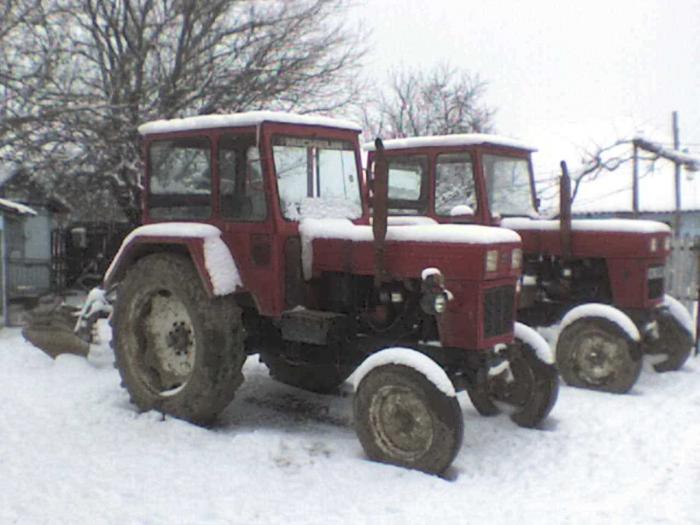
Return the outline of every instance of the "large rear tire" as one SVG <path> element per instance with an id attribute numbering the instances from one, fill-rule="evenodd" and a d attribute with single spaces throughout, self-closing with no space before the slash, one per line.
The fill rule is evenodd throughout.
<path id="1" fill-rule="evenodd" d="M 566 326 L 561 332 L 557 341 L 556 356 L 557 366 L 562 377 L 566 383 L 572 386 L 613 393 L 627 393 L 636 382 L 640 374 L 642 366 L 641 351 L 638 343 L 616 323 L 606 318 L 591 316 L 581 318 Z"/>
<path id="2" fill-rule="evenodd" d="M 240 310 L 231 297 L 209 298 L 192 263 L 188 258 L 171 254 L 154 254 L 141 259 L 129 270 L 120 286 L 112 320 L 113 342 L 117 367 L 133 403 L 142 410 L 155 410 L 201 425 L 209 425 L 230 402 L 243 379 L 241 369 L 245 358 Z"/>
<path id="3" fill-rule="evenodd" d="M 375 367 L 364 376 L 357 388 L 354 401 L 355 427 L 359 439 L 368 457 L 373 460 L 419 470 L 433 474 L 440 474 L 452 463 L 461 446 L 463 434 L 463 417 L 456 397 L 445 394 L 421 373 L 409 366 L 393 364 L 387 364 Z"/>

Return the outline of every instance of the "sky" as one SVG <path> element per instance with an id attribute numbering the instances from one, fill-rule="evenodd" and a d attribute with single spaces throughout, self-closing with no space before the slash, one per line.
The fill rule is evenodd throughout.
<path id="1" fill-rule="evenodd" d="M 565 159 L 575 164 L 580 157 L 580 150 L 640 132 L 653 140 L 672 142 L 671 113 L 676 110 L 679 116 L 681 144 L 700 155 L 700 0 L 590 0 L 586 1 L 502 0 L 479 2 L 464 0 L 359 0 L 350 13 L 370 34 L 366 69 L 379 82 L 385 82 L 388 70 L 399 65 L 423 68 L 446 62 L 476 74 L 488 83 L 485 101 L 496 109 L 495 124 L 498 133 L 519 138 L 538 147 L 539 151 L 534 158 L 536 173 L 557 172 L 559 160 Z"/>

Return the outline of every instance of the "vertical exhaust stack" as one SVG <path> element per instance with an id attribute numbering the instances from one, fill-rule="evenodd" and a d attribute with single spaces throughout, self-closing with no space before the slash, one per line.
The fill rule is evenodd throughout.
<path id="1" fill-rule="evenodd" d="M 374 164 L 372 210 L 372 224 L 374 244 L 374 260 L 375 286 L 380 286 L 383 280 L 385 271 L 384 264 L 385 240 L 387 231 L 388 202 L 388 165 L 386 160 L 383 142 L 379 137 L 375 141 L 376 152 Z"/>
<path id="2" fill-rule="evenodd" d="M 568 258 L 572 256 L 571 247 L 571 183 L 567 165 L 563 159 L 560 163 L 562 174 L 560 178 L 560 211 L 559 215 L 560 221 L 560 238 L 562 249 L 562 254 L 564 258 Z"/>

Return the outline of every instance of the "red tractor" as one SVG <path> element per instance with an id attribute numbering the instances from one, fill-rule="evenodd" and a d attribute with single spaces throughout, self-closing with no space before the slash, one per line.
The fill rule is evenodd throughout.
<path id="1" fill-rule="evenodd" d="M 561 212 L 557 220 L 545 220 L 539 217 L 531 157 L 532 148 L 507 138 L 482 133 L 389 140 L 383 143 L 388 167 L 388 203 L 390 214 L 423 223 L 427 220 L 442 224 L 475 224 L 506 227 L 518 232 L 523 242 L 523 268 L 517 316 L 531 326 L 545 326 L 560 322 L 560 333 L 556 346 L 556 361 L 560 373 L 569 385 L 617 393 L 627 392 L 636 381 L 641 370 L 643 353 L 654 355 L 654 368 L 660 372 L 679 369 L 690 355 L 693 344 L 691 319 L 683 306 L 664 294 L 664 266 L 670 251 L 671 232 L 668 226 L 659 222 L 632 220 L 571 220 L 568 173 L 562 176 Z M 377 153 L 373 144 L 366 144 L 370 177 Z M 488 384 L 482 384 L 474 394 L 477 398 L 489 390 Z"/>
<path id="2" fill-rule="evenodd" d="M 545 342 L 531 329 L 514 323 L 516 291 L 522 257 L 519 236 L 511 230 L 474 225 L 387 225 L 381 158 L 378 162 L 373 218 L 361 191 L 361 161 L 357 125 L 331 119 L 266 111 L 152 122 L 141 126 L 145 168 L 143 206 L 144 223 L 127 237 L 106 274 L 104 288 L 118 287 L 112 320 L 115 361 L 133 402 L 142 410 L 152 409 L 200 424 L 210 424 L 229 403 L 243 380 L 242 365 L 248 355 L 257 354 L 276 380 L 311 391 L 331 392 L 357 369 L 354 407 L 357 435 L 370 458 L 435 473 L 445 470 L 461 446 L 463 419 L 454 393 L 493 374 L 502 378 L 497 399 L 511 406 L 512 418 L 522 426 L 535 426 L 547 416 L 557 397 L 557 376 Z"/>

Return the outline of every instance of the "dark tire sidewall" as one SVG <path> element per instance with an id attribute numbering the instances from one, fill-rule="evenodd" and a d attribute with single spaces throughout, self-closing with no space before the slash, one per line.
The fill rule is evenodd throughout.
<path id="1" fill-rule="evenodd" d="M 603 317 L 584 317 L 573 322 L 562 330 L 557 341 L 556 354 L 557 367 L 561 376 L 567 384 L 571 386 L 619 394 L 628 392 L 636 382 L 640 374 L 642 366 L 641 351 L 639 343 L 635 341 L 616 323 Z M 622 369 L 618 371 L 614 378 L 604 383 L 596 383 L 589 381 L 578 372 L 575 361 L 578 345 L 588 337 L 595 332 L 605 334 L 611 341 L 624 346 L 624 361 Z"/>
<path id="2" fill-rule="evenodd" d="M 122 377 L 122 382 L 129 392 L 132 400 L 141 410 L 156 410 L 198 424 L 207 425 L 213 422 L 217 414 L 227 406 L 242 381 L 241 369 L 244 359 L 240 318 L 240 311 L 231 298 L 209 298 L 204 291 L 199 277 L 190 260 L 184 257 L 170 254 L 155 254 L 141 259 L 130 269 L 119 288 L 113 319 L 113 342 L 117 367 Z M 185 385 L 176 394 L 162 396 L 145 383 L 137 369 L 138 363 L 132 357 L 138 343 L 136 325 L 143 305 L 154 292 L 163 289 L 170 291 L 184 306 L 190 318 L 195 335 L 195 352 L 194 367 Z"/>
<path id="3" fill-rule="evenodd" d="M 359 440 L 370 459 L 415 469 L 434 474 L 440 474 L 452 463 L 461 446 L 463 435 L 463 419 L 460 407 L 456 397 L 447 395 L 441 391 L 421 373 L 410 367 L 403 365 L 390 364 L 380 366 L 370 371 L 362 380 L 358 386 L 354 400 L 355 427 Z M 406 461 L 396 458 L 388 457 L 386 451 L 377 444 L 377 435 L 373 428 L 369 419 L 370 406 L 379 389 L 388 384 L 409 388 L 419 397 L 430 413 L 434 436 L 430 448 L 420 457 L 412 461 Z"/>

